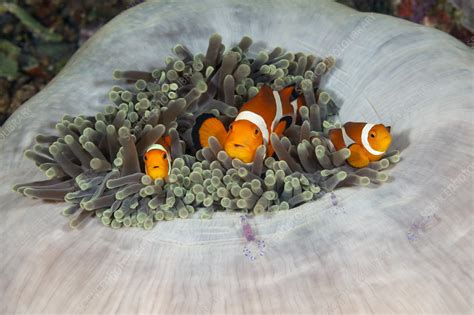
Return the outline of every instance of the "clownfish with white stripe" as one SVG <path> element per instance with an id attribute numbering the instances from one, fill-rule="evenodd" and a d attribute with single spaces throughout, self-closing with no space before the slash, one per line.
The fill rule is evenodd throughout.
<path id="1" fill-rule="evenodd" d="M 387 150 L 391 143 L 390 126 L 387 127 L 382 124 L 374 124 L 359 122 L 346 122 L 342 128 L 336 128 L 329 131 L 329 137 L 336 151 L 346 147 L 351 151 L 351 155 L 347 160 L 348 164 L 356 168 L 366 167 L 371 162 L 380 160 Z"/>
<path id="2" fill-rule="evenodd" d="M 146 151 L 143 158 L 144 160 L 146 174 L 152 178 L 153 180 L 161 178 L 164 178 L 170 174 L 171 168 L 171 157 L 169 153 L 170 143 L 170 135 L 165 137 L 161 138 L 156 143 L 149 146 Z"/>
<path id="3" fill-rule="evenodd" d="M 279 136 L 296 121 L 299 112 L 299 108 L 303 105 L 303 96 L 297 94 L 293 86 L 286 87 L 280 91 L 273 91 L 268 85 L 263 85 L 257 95 L 242 106 L 236 118 L 230 125 L 228 132 L 224 127 L 223 123 L 211 114 L 203 114 L 198 117 L 192 131 L 193 141 L 197 149 L 208 146 L 208 139 L 212 136 L 216 137 L 224 149 L 231 158 L 237 158 L 246 163 L 252 162 L 258 147 L 263 144 L 267 147 L 267 156 L 273 155 L 273 149 L 269 139 L 272 132 L 274 132 Z"/>

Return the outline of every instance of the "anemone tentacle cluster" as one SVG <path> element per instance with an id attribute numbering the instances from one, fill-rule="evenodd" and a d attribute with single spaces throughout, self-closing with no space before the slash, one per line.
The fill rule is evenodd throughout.
<path id="1" fill-rule="evenodd" d="M 269 53 L 264 51 L 254 54 L 248 52 L 253 40 L 244 36 L 237 45 L 226 52 L 220 34 L 210 36 L 207 53 L 194 54 L 181 44 L 173 48 L 174 56 L 166 57 L 166 66 L 149 72 L 135 71 L 114 71 L 113 78 L 134 84 L 131 90 L 118 85 L 112 87 L 109 93 L 110 104 L 94 116 L 66 116 L 56 125 L 57 135 L 37 135 L 34 147 L 24 152 L 47 176 L 47 180 L 16 185 L 13 189 L 26 196 L 50 200 L 65 201 L 71 205 L 62 214 L 71 217 L 70 224 L 74 228 L 89 218 L 96 217 L 105 225 L 114 228 L 135 226 L 151 229 L 157 221 L 189 217 L 199 210 L 201 218 L 210 218 L 213 212 L 221 210 L 251 212 L 258 214 L 289 209 L 318 198 L 339 186 L 379 184 L 387 180 L 388 176 L 382 171 L 401 159 L 398 151 L 388 152 L 384 158 L 362 169 L 355 169 L 344 163 L 351 153 L 347 148 L 332 153 L 327 133 L 329 129 L 341 126 L 337 121 L 338 108 L 328 93 L 319 89 L 321 79 L 335 64 L 335 59 L 288 52 L 278 46 Z M 280 138 L 273 133 L 270 138 L 275 151 L 274 157 L 266 157 L 265 146 L 259 148 L 252 163 L 245 163 L 229 157 L 215 137 L 209 138 L 209 147 L 195 151 L 191 131 L 196 117 L 202 113 L 212 113 L 227 126 L 237 115 L 240 107 L 259 92 L 260 87 L 265 84 L 277 91 L 289 85 L 295 85 L 297 90 L 304 95 L 306 105 L 300 108 L 301 121 L 285 131 L 284 136 Z M 147 148 L 165 135 L 169 135 L 171 140 L 170 152 L 172 160 L 172 167 L 168 178 L 153 180 L 145 174 L 142 158 Z"/>

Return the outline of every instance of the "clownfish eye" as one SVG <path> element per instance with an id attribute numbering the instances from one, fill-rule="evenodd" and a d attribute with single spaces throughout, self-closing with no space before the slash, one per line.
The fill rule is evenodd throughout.
<path id="1" fill-rule="evenodd" d="M 145 154 L 144 159 L 144 161 L 147 161 L 147 156 Z"/>
<path id="2" fill-rule="evenodd" d="M 167 159 L 167 154 L 165 153 L 164 152 L 163 159 Z"/>
<path id="3" fill-rule="evenodd" d="M 375 138 L 376 137 L 376 133 L 375 132 L 371 132 L 370 135 L 371 138 Z"/>
<path id="4" fill-rule="evenodd" d="M 257 134 L 258 136 L 259 131 L 258 128 L 254 130 L 256 131 L 254 132 L 256 136 Z"/>

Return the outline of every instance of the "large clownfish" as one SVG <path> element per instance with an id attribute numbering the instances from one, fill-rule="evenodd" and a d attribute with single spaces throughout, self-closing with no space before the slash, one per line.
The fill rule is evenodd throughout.
<path id="1" fill-rule="evenodd" d="M 159 139 L 155 144 L 150 145 L 147 149 L 145 154 L 143 158 L 144 160 L 146 174 L 154 180 L 160 178 L 165 178 L 170 173 L 171 169 L 171 157 L 169 153 L 170 143 L 170 136 L 168 136 Z"/>
<path id="2" fill-rule="evenodd" d="M 351 155 L 347 160 L 348 164 L 356 168 L 366 167 L 370 162 L 380 160 L 389 147 L 391 142 L 390 127 L 386 127 L 382 124 L 372 124 L 360 122 L 346 122 L 342 128 L 336 128 L 329 131 L 329 137 L 336 150 L 339 150 L 343 148 L 349 148 Z"/>
<path id="3" fill-rule="evenodd" d="M 242 106 L 236 118 L 229 126 L 228 132 L 221 121 L 211 114 L 203 114 L 198 117 L 192 131 L 193 141 L 197 149 L 208 146 L 208 139 L 212 136 L 216 137 L 227 153 L 232 158 L 237 158 L 246 163 L 252 162 L 258 147 L 263 144 L 267 146 L 267 156 L 273 155 L 273 149 L 269 140 L 272 132 L 275 132 L 278 136 L 282 135 L 284 131 L 294 123 L 299 113 L 299 109 L 303 104 L 303 96 L 297 94 L 293 86 L 286 87 L 280 91 L 273 91 L 268 85 L 263 85 L 257 95 Z"/>

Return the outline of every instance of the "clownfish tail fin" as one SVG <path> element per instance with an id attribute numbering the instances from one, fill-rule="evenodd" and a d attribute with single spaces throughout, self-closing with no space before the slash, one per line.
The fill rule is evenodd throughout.
<path id="1" fill-rule="evenodd" d="M 196 151 L 204 147 L 208 147 L 208 139 L 212 136 L 216 137 L 221 145 L 224 145 L 225 139 L 227 135 L 227 132 L 222 122 L 218 119 L 212 114 L 208 113 L 204 113 L 197 117 L 194 125 L 192 131 L 192 138 Z"/>

